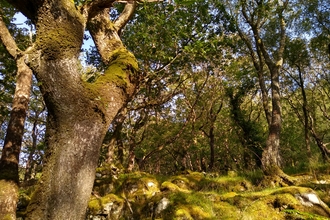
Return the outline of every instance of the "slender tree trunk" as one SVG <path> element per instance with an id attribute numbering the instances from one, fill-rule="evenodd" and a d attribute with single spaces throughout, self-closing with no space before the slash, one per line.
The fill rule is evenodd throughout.
<path id="1" fill-rule="evenodd" d="M 269 98 L 267 89 L 265 84 L 264 75 L 264 71 L 262 67 L 261 69 L 257 69 L 258 75 L 258 79 L 261 92 L 262 96 L 262 99 L 263 107 L 267 121 L 268 125 L 272 124 L 271 123 L 271 119 L 272 117 L 271 115 L 271 111 L 269 109 L 269 102 L 268 98 Z"/>
<path id="2" fill-rule="evenodd" d="M 271 70 L 272 105 L 272 116 L 271 123 L 269 129 L 269 134 L 266 143 L 266 147 L 262 154 L 262 166 L 264 173 L 267 177 L 272 177 L 269 179 L 265 178 L 266 184 L 269 185 L 269 180 L 272 184 L 279 185 L 283 186 L 292 185 L 294 182 L 293 178 L 285 174 L 281 169 L 280 144 L 281 122 L 281 108 L 280 95 L 279 78 L 280 66 L 276 66 L 274 69 L 270 68 Z M 281 178 L 279 183 L 277 178 Z"/>
<path id="3" fill-rule="evenodd" d="M 322 138 L 318 137 L 320 136 L 318 135 L 313 127 L 313 125 L 312 124 L 310 128 L 311 134 L 316 142 L 316 143 L 318 147 L 321 152 L 322 157 L 324 162 L 330 162 L 330 151 L 323 142 Z"/>
<path id="4" fill-rule="evenodd" d="M 272 166 L 280 166 L 281 161 L 280 160 L 280 156 L 279 152 L 280 146 L 281 120 L 281 105 L 280 98 L 279 75 L 279 68 L 274 68 L 271 73 L 272 103 L 272 116 L 271 123 L 269 129 L 269 134 L 266 143 L 266 147 L 262 155 L 262 159 L 263 169 L 265 170 Z"/>
<path id="5" fill-rule="evenodd" d="M 108 146 L 106 161 L 109 164 L 111 164 L 115 158 L 114 151 L 117 146 L 117 155 L 116 157 L 122 165 L 123 161 L 123 144 L 121 139 L 121 135 L 122 127 L 124 121 L 126 117 L 126 109 L 122 109 L 120 113 L 116 116 L 116 118 L 113 123 L 114 129 L 114 130 L 110 138 L 110 140 Z M 121 145 L 121 150 L 120 148 Z"/>
<path id="6" fill-rule="evenodd" d="M 194 169 L 194 167 L 192 163 L 192 159 L 190 154 L 188 151 L 186 155 L 187 160 L 187 164 L 188 170 L 189 168 L 192 172 Z"/>
<path id="7" fill-rule="evenodd" d="M 136 147 L 136 144 L 134 139 L 133 137 L 130 141 L 129 148 L 129 152 L 127 166 L 127 172 L 132 172 L 134 168 L 135 164 L 135 153 L 134 151 Z"/>
<path id="8" fill-rule="evenodd" d="M 212 170 L 213 170 L 215 161 L 215 141 L 214 128 L 213 123 L 214 123 L 213 121 L 210 129 L 209 132 L 209 140 L 210 152 L 210 156 L 209 169 Z"/>
<path id="9" fill-rule="evenodd" d="M 106 154 L 105 163 L 110 164 L 112 164 L 114 162 L 115 154 L 114 149 L 115 151 L 116 144 L 116 140 L 112 138 L 111 139 L 108 144 L 107 142 L 106 148 L 107 152 Z"/>
<path id="10" fill-rule="evenodd" d="M 299 82 L 303 99 L 303 104 L 302 109 L 303 107 L 304 127 L 304 136 L 306 149 L 308 158 L 310 159 L 311 157 L 310 138 L 309 135 L 309 127 L 310 121 L 309 123 L 307 104 L 308 106 L 307 98 L 304 85 L 304 80 L 303 80 L 301 68 L 298 65 Z"/>
<path id="11" fill-rule="evenodd" d="M 302 71 L 299 65 L 298 67 L 297 65 L 299 77 L 299 86 L 300 86 L 303 99 L 303 104 L 302 108 L 303 112 L 303 116 L 304 132 L 305 144 L 308 158 L 311 159 L 310 138 L 310 132 L 321 152 L 322 157 L 325 162 L 329 162 L 330 160 L 330 152 L 324 144 L 321 138 L 319 137 L 314 128 L 313 118 L 309 115 L 309 112 L 307 108 L 308 104 L 307 98 L 304 85 L 304 81 L 302 75 Z"/>
<path id="12" fill-rule="evenodd" d="M 18 198 L 18 187 L 19 179 L 18 175 L 19 157 L 24 130 L 24 125 L 29 102 L 32 79 L 32 72 L 24 62 L 24 56 L 16 60 L 18 69 L 17 74 L 17 79 L 11 114 L 10 120 L 8 126 L 0 161 L 0 219 L 16 219 L 16 209 Z"/>
<path id="13" fill-rule="evenodd" d="M 117 148 L 118 152 L 117 155 L 118 161 L 122 166 L 124 163 L 124 145 L 122 140 L 120 139 L 118 139 L 117 142 Z"/>
<path id="14" fill-rule="evenodd" d="M 29 181 L 31 178 L 31 174 L 35 163 L 33 159 L 33 157 L 35 153 L 37 145 L 37 136 L 36 132 L 37 126 L 37 119 L 36 119 L 33 124 L 32 133 L 32 145 L 29 154 L 26 164 L 25 170 L 24 181 L 25 182 Z"/>

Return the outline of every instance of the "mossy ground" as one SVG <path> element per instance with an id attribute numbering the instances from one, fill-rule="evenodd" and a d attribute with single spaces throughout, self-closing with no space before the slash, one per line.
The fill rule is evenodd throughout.
<path id="1" fill-rule="evenodd" d="M 205 174 L 196 172 L 189 172 L 173 176 L 156 176 L 142 172 L 137 172 L 126 174 L 119 174 L 116 178 L 112 178 L 106 167 L 97 169 L 98 175 L 92 196 L 88 206 L 88 217 L 95 216 L 107 216 L 106 219 L 161 219 L 165 220 L 178 219 L 204 219 L 208 220 L 223 219 L 244 219 L 248 220 L 259 219 L 314 219 L 318 220 L 329 219 L 329 212 L 318 205 L 306 206 L 299 201 L 296 196 L 306 193 L 315 193 L 326 205 L 330 205 L 330 186 L 329 182 L 330 178 L 328 174 L 318 176 L 319 180 L 312 179 L 307 173 L 298 178 L 306 179 L 295 186 L 281 187 L 261 187 L 256 184 L 261 181 L 253 175 L 245 175 L 245 177 L 238 175 L 226 175 L 222 176 Z M 108 188 L 107 193 L 101 190 Z M 26 193 L 26 190 L 20 193 Z M 169 201 L 164 203 L 160 201 Z"/>
<path id="2" fill-rule="evenodd" d="M 295 195 L 310 192 L 316 193 L 325 202 L 329 205 L 330 184 L 317 184 L 306 186 L 295 186 L 271 188 L 257 186 L 252 183 L 245 177 L 230 174 L 226 176 L 216 176 L 194 172 L 188 172 L 176 176 L 156 178 L 155 176 L 142 172 L 138 172 L 130 174 L 123 174 L 115 181 L 113 193 L 124 199 L 125 203 L 121 211 L 121 219 L 162 219 L 166 220 L 175 219 L 328 219 L 329 217 L 326 211 L 316 205 L 308 207 L 301 204 Z M 160 201 L 165 198 L 170 202 L 159 212 Z M 329 178 L 329 176 L 323 178 Z"/>

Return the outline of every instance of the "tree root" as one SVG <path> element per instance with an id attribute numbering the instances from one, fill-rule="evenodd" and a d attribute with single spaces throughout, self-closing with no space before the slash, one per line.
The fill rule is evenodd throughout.
<path id="1" fill-rule="evenodd" d="M 264 170 L 264 173 L 265 175 L 263 179 L 259 185 L 262 187 L 282 187 L 295 185 L 296 181 L 295 178 L 290 176 L 286 174 L 277 166 L 272 166 L 274 167 L 270 167 L 266 170 Z"/>

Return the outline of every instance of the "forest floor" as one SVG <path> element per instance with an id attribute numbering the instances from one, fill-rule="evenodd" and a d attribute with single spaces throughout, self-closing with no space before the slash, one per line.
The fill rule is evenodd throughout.
<path id="1" fill-rule="evenodd" d="M 86 219 L 109 219 L 113 220 L 120 219 L 162 219 L 166 220 L 177 219 L 212 219 L 216 220 L 223 219 L 261 220 L 266 219 L 278 220 L 283 219 L 314 219 L 318 220 L 325 219 L 330 219 L 330 170 L 292 175 L 296 182 L 295 186 L 284 186 L 280 187 L 268 186 L 261 186 L 260 182 L 262 175 L 258 172 L 241 175 L 231 171 L 226 175 L 220 175 L 213 173 L 203 173 L 186 171 L 177 175 L 169 176 L 153 175 L 141 172 L 136 172 L 128 174 L 114 174 L 112 168 L 104 167 L 97 170 L 95 185 L 87 210 Z M 29 191 L 25 188 L 21 192 L 21 203 L 22 208 L 20 213 L 24 213 L 23 203 L 27 205 Z"/>

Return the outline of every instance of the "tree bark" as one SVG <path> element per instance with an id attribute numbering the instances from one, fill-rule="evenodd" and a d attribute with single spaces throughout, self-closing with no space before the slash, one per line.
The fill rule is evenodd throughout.
<path id="1" fill-rule="evenodd" d="M 308 103 L 306 94 L 305 90 L 304 81 L 302 74 L 302 71 L 300 66 L 297 66 L 299 77 L 299 86 L 300 86 L 303 99 L 303 103 L 302 107 L 303 113 L 304 134 L 305 143 L 307 155 L 310 160 L 312 155 L 311 152 L 310 141 L 309 130 L 309 126 L 310 124 L 308 116 L 308 108 L 307 110 Z"/>
<path id="2" fill-rule="evenodd" d="M 10 119 L 7 130 L 1 157 L 0 162 L 0 189 L 1 187 L 0 196 L 0 219 L 4 219 L 6 216 L 10 216 L 9 219 L 16 219 L 16 209 L 18 194 L 18 186 L 19 180 L 18 173 L 19 157 L 21 146 L 24 130 L 24 125 L 29 101 L 32 78 L 32 71 L 25 65 L 23 56 L 17 60 L 18 69 L 16 86 L 12 108 Z"/>
<path id="3" fill-rule="evenodd" d="M 26 164 L 24 178 L 23 182 L 25 183 L 29 181 L 31 178 L 32 171 L 34 166 L 35 162 L 33 158 L 33 155 L 34 157 L 37 146 L 37 136 L 36 132 L 37 128 L 37 120 L 35 120 L 33 124 L 32 131 L 32 143 L 31 147 Z"/>
<path id="4" fill-rule="evenodd" d="M 14 181 L 10 180 L 0 179 L 0 203 L 1 201 L 0 208 L 0 219 L 3 220 L 16 220 L 16 210 L 18 198 L 18 184 Z"/>
<path id="5" fill-rule="evenodd" d="M 122 166 L 123 164 L 123 155 L 124 157 L 123 150 L 123 145 L 121 136 L 121 132 L 125 118 L 126 118 L 125 114 L 127 113 L 126 109 L 122 109 L 120 113 L 118 114 L 117 115 L 112 124 L 114 128 L 113 132 L 111 135 L 109 142 L 106 147 L 107 147 L 106 160 L 105 158 L 106 163 L 111 164 L 112 164 L 115 158 L 116 158 L 118 163 L 119 162 Z M 117 148 L 117 155 L 115 155 L 114 150 L 115 152 L 115 148 Z"/>
<path id="6" fill-rule="evenodd" d="M 15 0 L 8 0 L 34 22 L 37 30 L 35 43 L 27 52 L 26 62 L 36 75 L 48 110 L 46 137 L 47 150 L 45 154 L 45 162 L 42 177 L 27 209 L 26 219 L 84 219 L 87 205 L 93 185 L 100 148 L 107 129 L 117 113 L 134 93 L 138 66 L 135 57 L 123 46 L 118 33 L 122 27 L 126 23 L 134 9 L 135 3 L 128 4 L 118 22 L 110 22 L 109 9 L 114 1 L 103 0 L 91 1 L 80 8 L 74 6 L 74 1 L 68 0 L 57 1 L 53 0 L 38 1 L 34 0 L 24 1 L 24 5 Z M 87 21 L 91 33 L 103 61 L 107 66 L 106 72 L 93 83 L 82 82 L 80 71 L 79 54 Z M 18 158 L 14 155 L 12 165 L 17 166 Z M 15 147 L 15 155 L 19 148 Z M 2 155 L 9 155 L 11 151 Z"/>
<path id="7" fill-rule="evenodd" d="M 210 152 L 210 156 L 209 169 L 212 171 L 214 167 L 215 159 L 215 140 L 214 129 L 214 125 L 212 124 L 209 130 L 209 142 Z"/>
<path id="8" fill-rule="evenodd" d="M 279 151 L 280 147 L 281 120 L 281 103 L 280 99 L 279 76 L 279 68 L 275 68 L 271 73 L 272 79 L 271 78 L 272 98 L 272 114 L 271 123 L 269 127 L 269 134 L 266 143 L 266 147 L 263 152 L 262 157 L 262 164 L 264 170 L 268 169 L 273 166 L 278 166 L 279 168 L 281 163 L 280 159 L 280 155 Z"/>
<path id="9" fill-rule="evenodd" d="M 265 148 L 262 154 L 262 167 L 266 175 L 272 175 L 272 170 L 280 170 L 280 156 L 279 152 L 280 148 L 281 118 L 281 105 L 279 77 L 283 62 L 283 56 L 286 38 L 286 25 L 283 13 L 288 6 L 289 1 L 283 1 L 283 5 L 277 5 L 276 16 L 278 16 L 279 31 L 278 46 L 272 54 L 267 50 L 260 33 L 263 25 L 263 19 L 268 19 L 268 13 L 271 12 L 264 7 L 263 2 L 257 3 L 256 8 L 251 7 L 245 1 L 242 9 L 242 13 L 244 18 L 251 28 L 255 44 L 255 48 L 257 48 L 257 53 L 260 61 L 258 64 L 252 45 L 249 41 L 247 45 L 249 49 L 259 75 L 262 67 L 258 65 L 265 63 L 270 71 L 271 79 L 271 92 L 272 106 L 271 119 L 265 108 L 265 110 L 269 128 L 269 132 Z M 260 74 L 259 79 L 260 85 L 263 86 L 264 80 L 260 79 Z M 276 172 L 273 174 L 282 177 L 281 172 Z M 265 102 L 265 98 L 263 98 L 264 103 L 264 107 L 268 107 Z M 240 34 L 243 39 L 248 37 L 242 34 Z M 253 13 L 249 12 L 252 8 Z"/>
<path id="10" fill-rule="evenodd" d="M 318 147 L 321 152 L 322 157 L 324 162 L 330 162 L 330 151 L 326 146 L 323 141 L 323 137 L 322 139 L 317 133 L 315 129 L 314 121 L 312 117 L 312 116 L 309 115 L 310 121 L 309 128 L 312 136 L 316 142 L 316 143 Z"/>
<path id="11" fill-rule="evenodd" d="M 0 161 L 0 219 L 16 219 L 16 208 L 18 200 L 18 188 L 19 178 L 18 173 L 19 157 L 24 129 L 24 125 L 29 102 L 32 79 L 32 70 L 24 63 L 25 56 L 17 54 L 21 52 L 18 48 L 13 38 L 12 38 L 1 17 L 0 18 L 0 37 L 2 42 L 11 56 L 16 59 L 17 73 L 16 85 L 12 107 L 9 123 L 7 129 L 1 156 Z"/>

